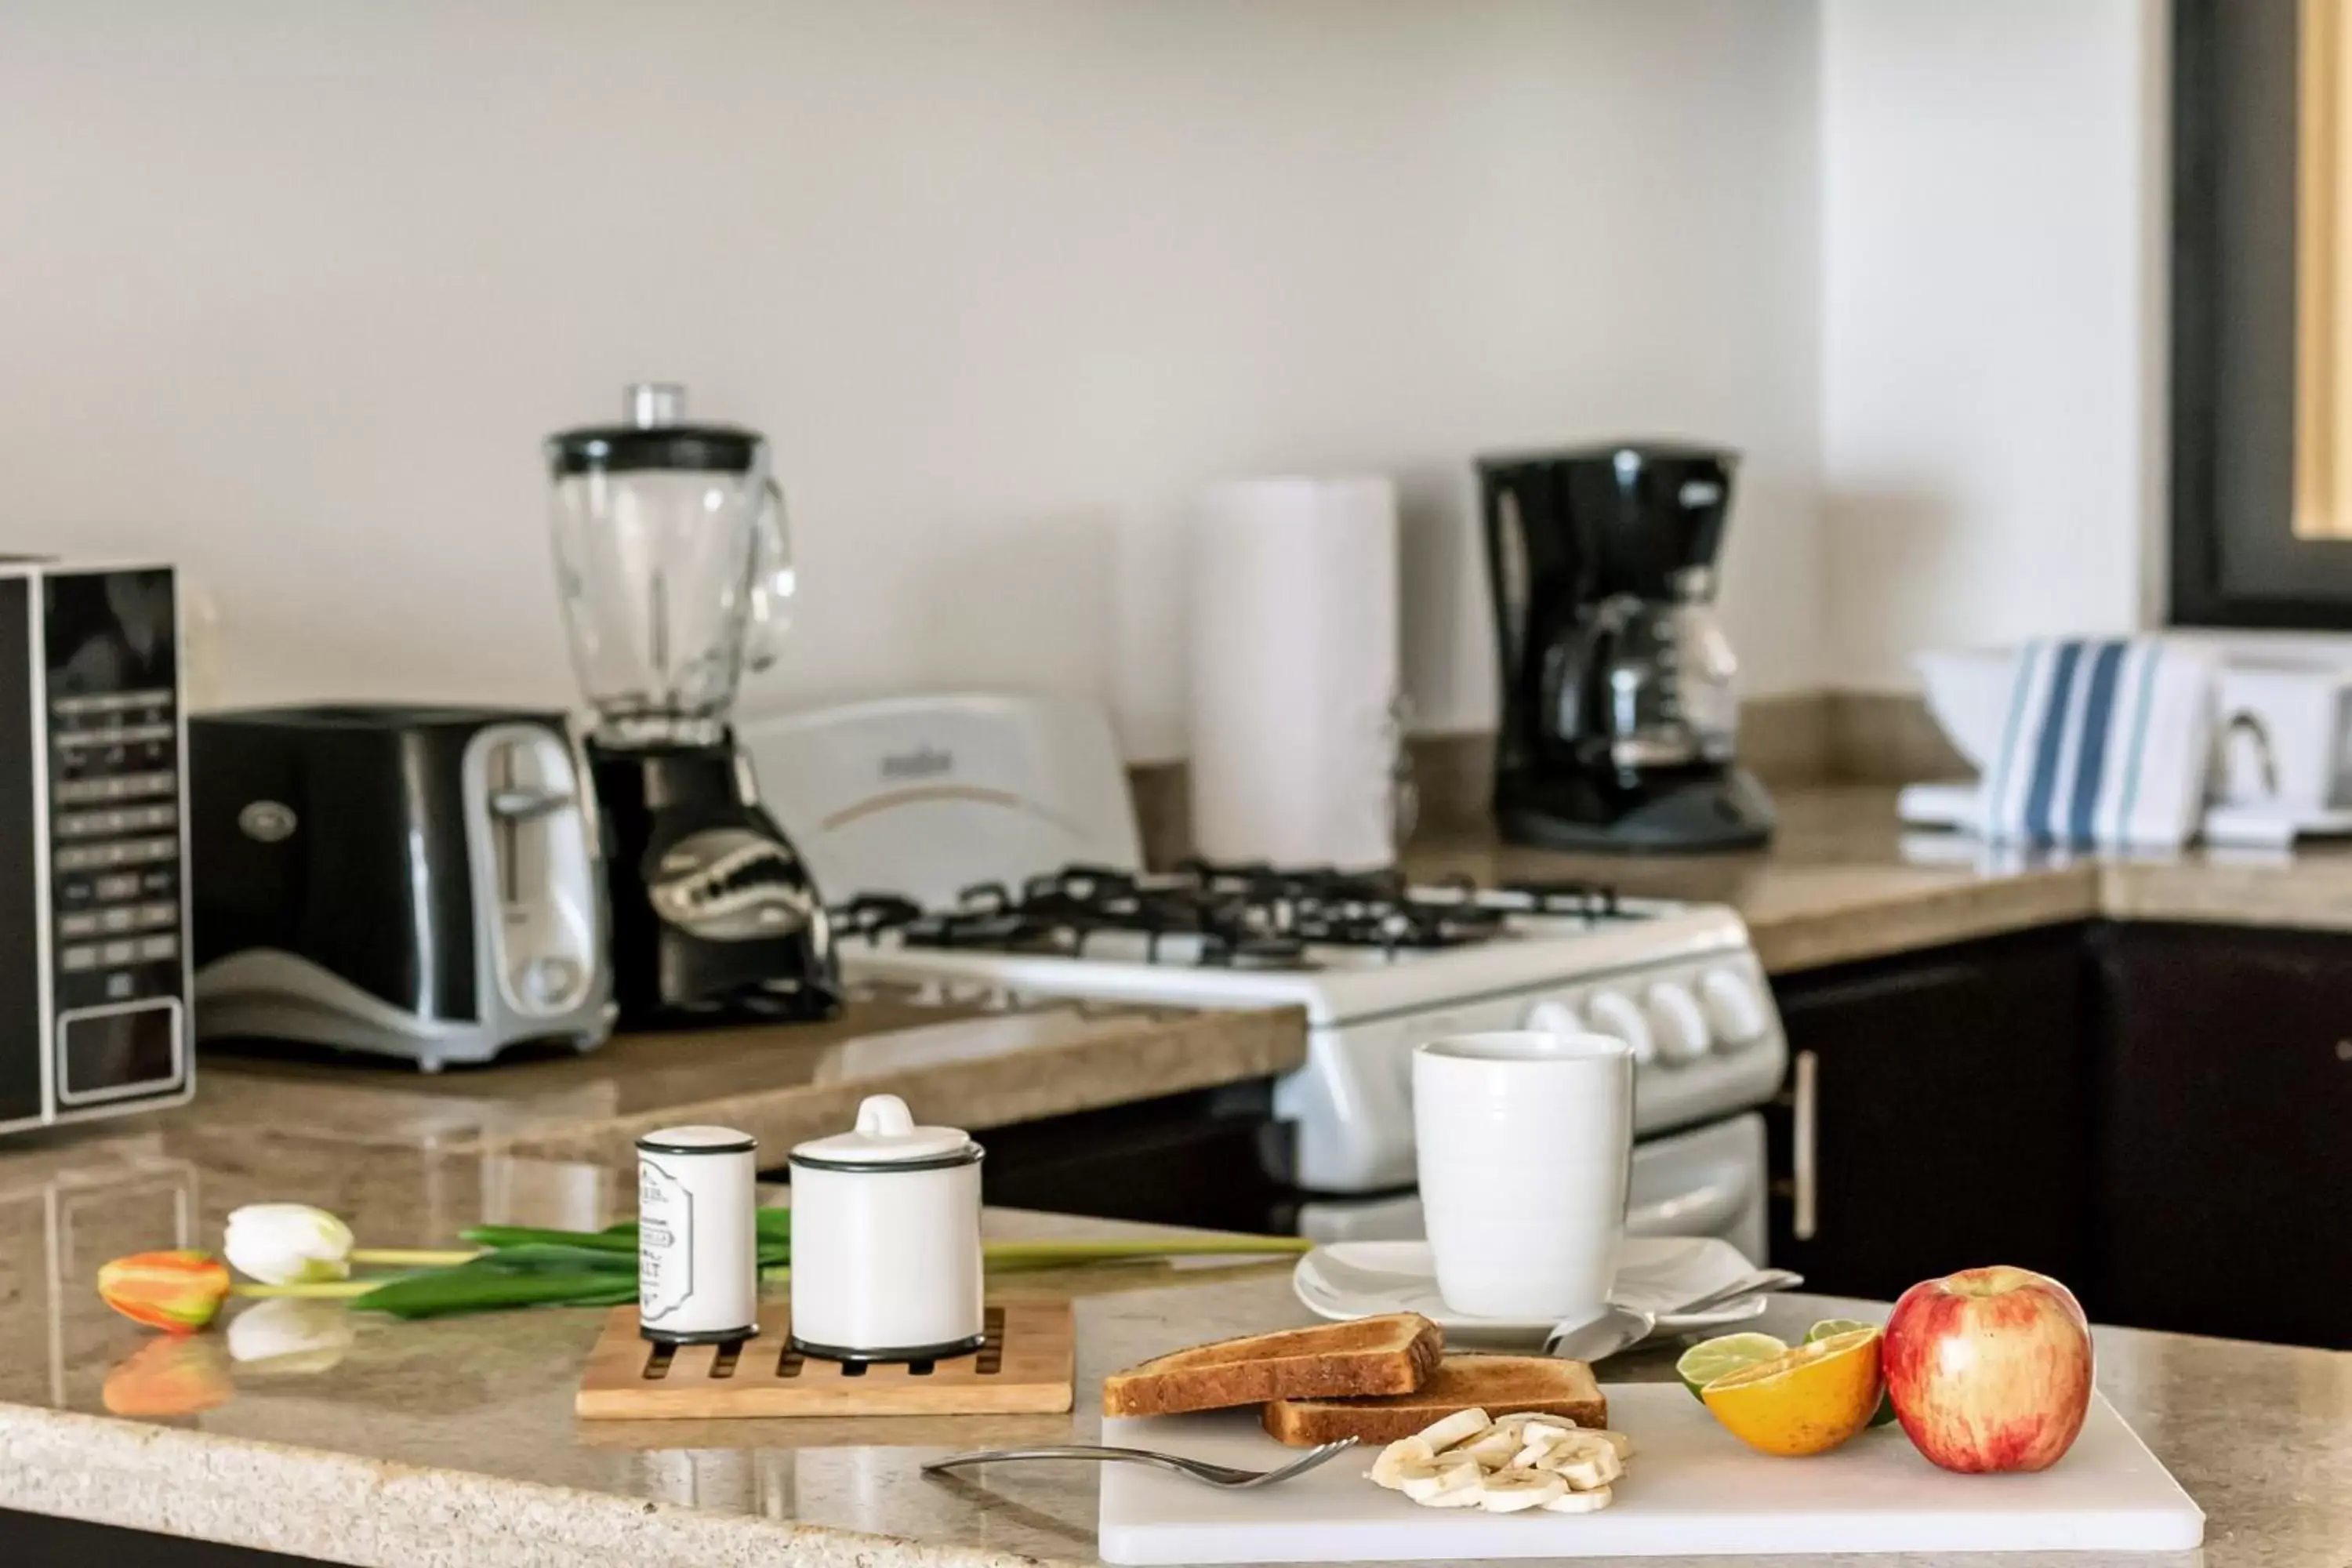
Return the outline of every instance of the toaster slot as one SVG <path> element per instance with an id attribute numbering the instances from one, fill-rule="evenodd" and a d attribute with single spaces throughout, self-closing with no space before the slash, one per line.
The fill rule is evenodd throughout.
<path id="1" fill-rule="evenodd" d="M 549 1016 L 573 1010 L 586 999 L 597 973 L 594 941 L 597 881 L 572 752 L 562 737 L 542 727 L 517 724 L 485 730 L 468 749 L 468 792 L 479 804 L 478 820 L 485 847 L 478 891 L 482 907 L 496 910 L 488 924 L 493 971 L 507 1005 L 524 1016 Z"/>

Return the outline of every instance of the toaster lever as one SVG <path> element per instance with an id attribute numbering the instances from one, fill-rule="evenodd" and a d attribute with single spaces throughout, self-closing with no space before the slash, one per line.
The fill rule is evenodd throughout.
<path id="1" fill-rule="evenodd" d="M 517 787 L 491 790 L 488 802 L 492 816 L 509 820 L 526 820 L 537 817 L 572 803 L 572 796 L 564 793 Z"/>

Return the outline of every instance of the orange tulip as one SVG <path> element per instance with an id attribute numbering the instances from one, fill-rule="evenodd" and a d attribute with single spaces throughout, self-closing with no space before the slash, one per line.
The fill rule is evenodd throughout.
<path id="1" fill-rule="evenodd" d="M 211 1321 L 230 1291 L 231 1279 L 227 1268 L 210 1254 L 196 1250 L 165 1250 L 131 1255 L 102 1265 L 98 1276 L 98 1291 L 110 1307 L 135 1321 L 176 1335 L 198 1331 Z"/>

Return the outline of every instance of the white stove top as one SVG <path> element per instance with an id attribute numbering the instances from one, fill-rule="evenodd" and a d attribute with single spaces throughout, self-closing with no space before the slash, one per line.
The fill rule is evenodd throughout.
<path id="1" fill-rule="evenodd" d="M 1736 914 L 1720 907 L 1627 900 L 1606 916 L 1507 914 L 1492 935 L 1439 947 L 1305 941 L 1292 958 L 1262 963 L 1216 961 L 1213 938 L 1188 931 L 1087 931 L 1079 951 L 1029 951 L 1003 946 L 949 945 L 890 928 L 866 933 L 836 925 L 837 949 L 852 972 L 900 978 L 960 976 L 991 980 L 1010 990 L 1072 991 L 1136 999 L 1213 1005 L 1301 1005 L 1315 1025 L 1333 1025 L 1549 984 L 1571 975 L 1594 979 L 1672 960 L 1742 952 L 1747 939 Z M 1412 889 L 1413 901 L 1439 907 L 1457 896 L 1450 889 Z"/>
<path id="2" fill-rule="evenodd" d="M 1742 921 L 1728 907 L 1619 899 L 1601 889 L 1496 890 L 1407 887 L 1391 878 L 1234 868 L 1143 875 L 1122 773 L 1101 715 L 1076 704 L 978 697 L 877 703 L 744 726 L 742 738 L 765 795 L 836 910 L 835 940 L 845 974 L 969 989 L 1229 1007 L 1299 1005 L 1309 1021 L 1309 1062 L 1277 1086 L 1276 1111 L 1297 1125 L 1298 1184 L 1320 1192 L 1368 1192 L 1412 1184 L 1411 1050 L 1436 1036 L 1496 1029 L 1593 1030 L 1625 1037 L 1636 1050 L 1636 1131 L 1649 1134 L 1730 1113 L 1769 1099 L 1785 1069 L 1785 1042 Z"/>

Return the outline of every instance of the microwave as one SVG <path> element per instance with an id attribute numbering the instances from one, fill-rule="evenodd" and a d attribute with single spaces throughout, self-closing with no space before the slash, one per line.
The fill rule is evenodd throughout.
<path id="1" fill-rule="evenodd" d="M 183 691 L 176 575 L 170 565 L 89 566 L 0 556 L 0 1133 L 184 1102 L 193 1093 Z"/>

